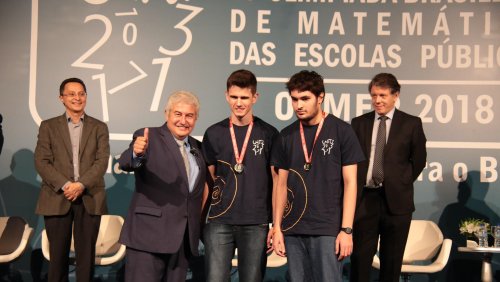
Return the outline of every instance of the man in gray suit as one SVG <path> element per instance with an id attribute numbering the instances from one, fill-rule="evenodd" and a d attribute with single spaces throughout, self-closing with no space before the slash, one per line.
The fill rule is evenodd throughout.
<path id="1" fill-rule="evenodd" d="M 36 213 L 44 216 L 45 226 L 50 246 L 49 281 L 68 281 L 69 253 L 72 235 L 74 234 L 76 258 L 76 276 L 78 281 L 91 281 L 93 276 L 93 269 L 96 243 L 101 215 L 107 213 L 104 178 L 110 153 L 109 144 L 109 132 L 106 124 L 84 113 L 87 99 L 86 87 L 83 81 L 77 78 L 68 78 L 61 83 L 59 91 L 59 98 L 66 110 L 64 114 L 44 121 L 40 125 L 37 145 L 35 151 L 35 166 L 43 181 L 36 209 Z"/>
<path id="2" fill-rule="evenodd" d="M 165 110 L 166 123 L 159 127 L 139 129 L 135 132 L 129 148 L 122 153 L 119 162 L 121 169 L 127 171 L 134 171 L 136 186 L 127 217 L 119 241 L 127 246 L 125 273 L 125 281 L 185 281 L 188 265 L 188 258 L 192 255 L 198 255 L 202 202 L 202 194 L 205 186 L 206 166 L 200 150 L 200 142 L 190 136 L 198 117 L 199 107 L 198 98 L 188 91 L 174 92 L 169 98 Z"/>

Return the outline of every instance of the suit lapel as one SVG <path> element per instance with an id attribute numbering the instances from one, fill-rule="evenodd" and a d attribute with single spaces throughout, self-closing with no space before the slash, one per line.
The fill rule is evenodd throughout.
<path id="1" fill-rule="evenodd" d="M 367 118 L 367 119 L 365 123 L 364 130 L 365 137 L 364 140 L 365 144 L 363 144 L 367 156 L 370 156 L 371 152 L 371 145 L 373 130 L 375 114 L 375 112 L 373 112 L 365 117 Z"/>
<path id="2" fill-rule="evenodd" d="M 82 134 L 81 136 L 79 150 L 79 159 L 81 160 L 82 155 L 85 148 L 91 132 L 94 125 L 93 120 L 87 115 L 84 117 Z"/>
<path id="3" fill-rule="evenodd" d="M 62 138 L 65 147 L 69 157 L 70 157 L 71 161 L 73 158 L 71 141 L 69 133 L 68 122 L 64 113 L 58 120 L 58 129 L 59 133 Z"/>
<path id="4" fill-rule="evenodd" d="M 183 159 L 180 152 L 179 147 L 172 134 L 168 129 L 166 124 L 165 122 L 164 126 L 160 127 L 160 135 L 163 143 L 166 145 L 165 148 L 170 151 L 173 157 L 175 162 L 178 169 L 181 173 L 182 177 L 185 179 L 186 183 L 189 183 L 187 174 Z M 189 187 L 185 187 L 188 189 L 189 191 Z"/>
<path id="5" fill-rule="evenodd" d="M 193 192 L 196 187 L 197 187 L 202 175 L 202 169 L 204 169 L 204 161 L 201 157 L 201 152 L 200 148 L 197 147 L 196 142 L 190 135 L 188 138 L 191 148 L 196 150 L 196 154 L 194 156 L 196 160 L 196 162 L 199 168 L 199 172 L 197 176 L 197 178 L 194 184 L 194 187 Z"/>
<path id="6" fill-rule="evenodd" d="M 402 116 L 400 112 L 396 108 L 395 110 L 392 121 L 391 122 L 391 126 L 389 132 L 388 138 L 387 139 L 387 143 L 384 149 L 384 154 L 388 154 L 386 153 L 389 152 L 392 145 L 394 141 L 394 138 L 392 138 L 393 132 L 399 132 L 404 129 L 403 128 Z"/>

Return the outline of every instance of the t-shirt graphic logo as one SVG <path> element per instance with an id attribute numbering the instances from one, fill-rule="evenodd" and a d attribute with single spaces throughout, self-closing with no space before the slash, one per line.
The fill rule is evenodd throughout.
<path id="1" fill-rule="evenodd" d="M 324 155 L 329 154 L 330 154 L 331 149 L 332 149 L 334 144 L 334 140 L 332 139 L 328 139 L 326 140 L 322 140 L 323 147 L 322 150 L 324 154 Z"/>
<path id="2" fill-rule="evenodd" d="M 259 154 L 260 155 L 261 155 L 263 147 L 264 147 L 264 140 L 253 140 L 253 151 L 255 152 L 255 156 Z"/>

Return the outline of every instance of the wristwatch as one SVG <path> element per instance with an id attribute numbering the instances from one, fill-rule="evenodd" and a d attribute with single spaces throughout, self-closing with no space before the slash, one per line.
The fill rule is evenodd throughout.
<path id="1" fill-rule="evenodd" d="M 340 230 L 347 234 L 352 234 L 352 230 L 353 231 L 351 227 L 342 227 Z"/>

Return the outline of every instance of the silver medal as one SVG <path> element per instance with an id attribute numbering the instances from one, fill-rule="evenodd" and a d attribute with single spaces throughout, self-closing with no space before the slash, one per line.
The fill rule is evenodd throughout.
<path id="1" fill-rule="evenodd" d="M 243 171 L 243 165 L 240 163 L 238 163 L 234 165 L 234 170 L 238 173 L 244 172 Z"/>
<path id="2" fill-rule="evenodd" d="M 304 166 L 304 170 L 309 171 L 311 168 L 311 163 L 305 163 Z"/>

